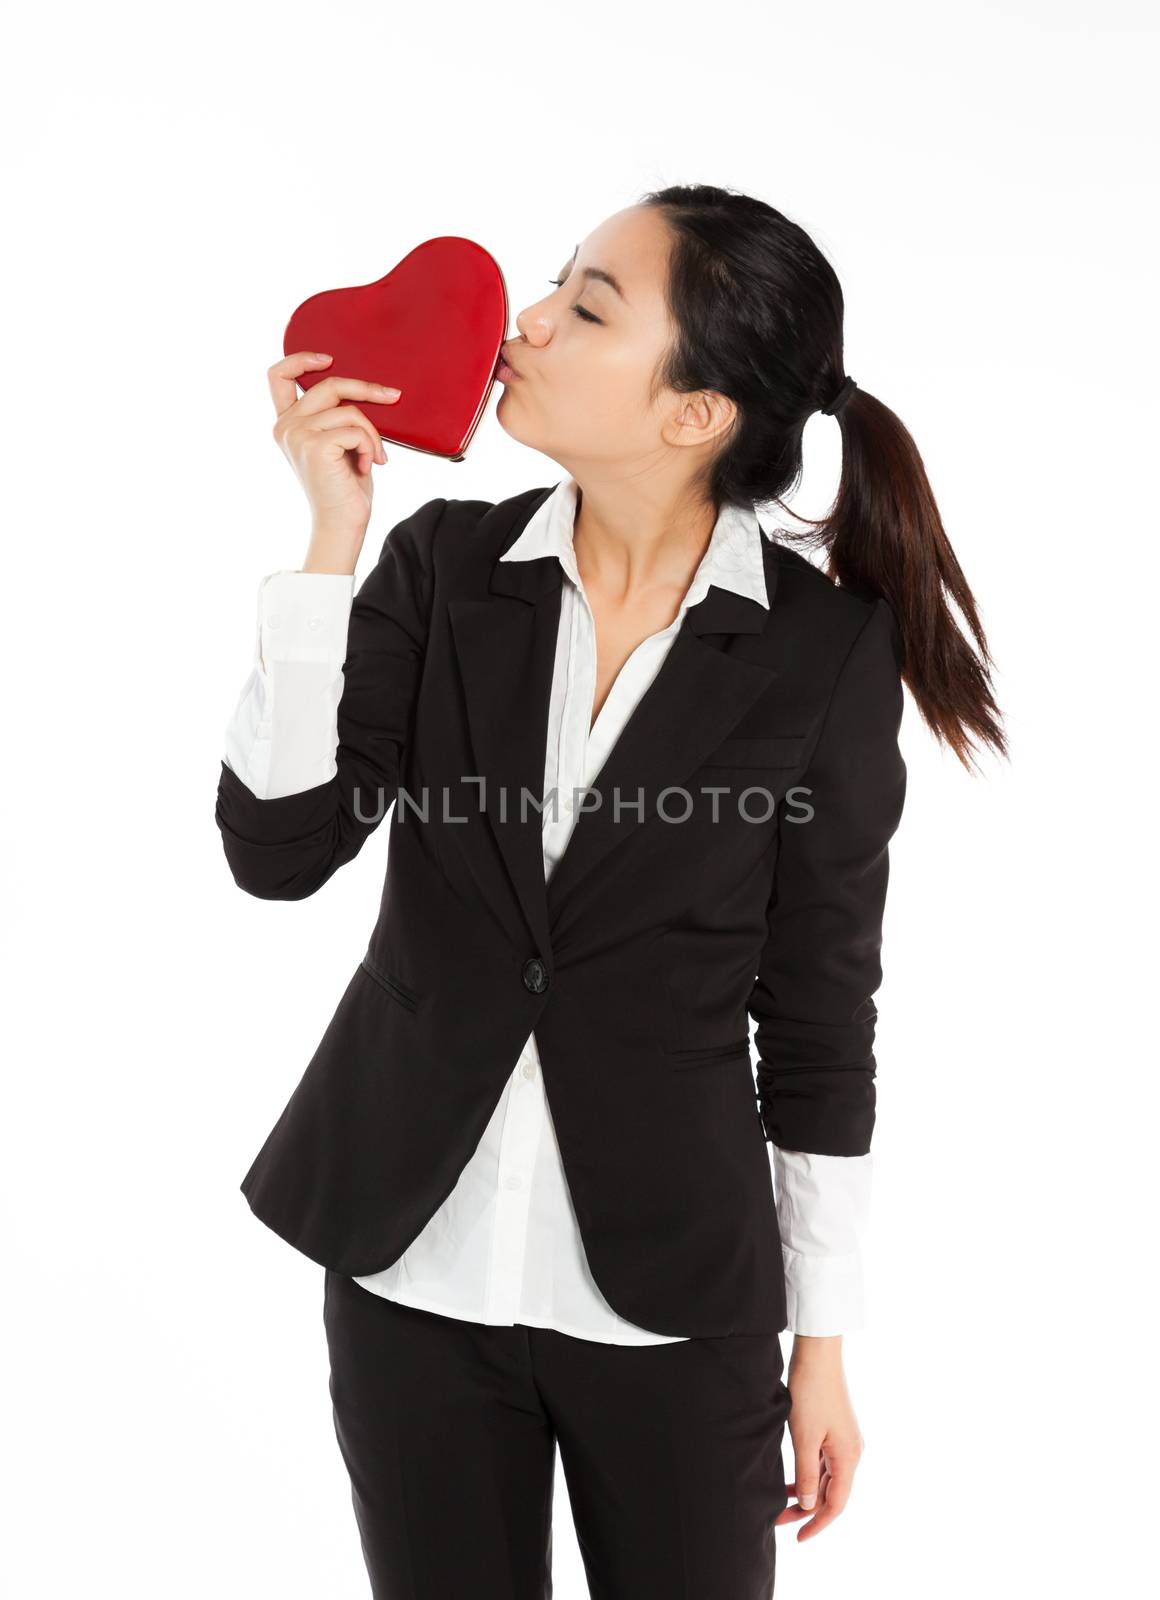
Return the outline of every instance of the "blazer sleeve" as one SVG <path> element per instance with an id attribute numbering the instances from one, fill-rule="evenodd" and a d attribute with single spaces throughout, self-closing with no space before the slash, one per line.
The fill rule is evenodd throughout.
<path id="1" fill-rule="evenodd" d="M 879 598 L 848 652 L 834 688 L 801 789 L 790 789 L 779 825 L 779 850 L 768 914 L 768 931 L 749 1005 L 756 1027 L 758 1103 L 767 1140 L 785 1150 L 844 1156 L 868 1153 L 875 1119 L 874 994 L 881 981 L 880 949 L 888 873 L 888 843 L 901 820 L 907 772 L 897 742 L 903 707 L 900 636 L 891 606 Z"/>
<path id="2" fill-rule="evenodd" d="M 428 638 L 434 585 L 433 544 L 447 501 L 434 498 L 392 528 L 386 537 L 376 564 L 360 587 L 350 607 L 342 689 L 337 708 L 338 740 L 333 777 L 309 789 L 273 798 L 258 798 L 224 760 L 220 764 L 215 816 L 229 868 L 238 887 L 262 899 L 297 900 L 315 893 L 341 866 L 354 858 L 395 801 Z"/>

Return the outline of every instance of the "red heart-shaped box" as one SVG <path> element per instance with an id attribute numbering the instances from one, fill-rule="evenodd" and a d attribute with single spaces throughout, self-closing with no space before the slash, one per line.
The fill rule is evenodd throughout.
<path id="1" fill-rule="evenodd" d="M 356 404 L 378 430 L 383 439 L 453 460 L 462 460 L 480 419 L 494 382 L 498 356 L 507 328 L 507 291 L 500 265 L 481 245 L 461 236 L 439 236 L 420 243 L 383 277 L 365 285 L 319 292 L 297 306 L 284 333 L 284 354 L 318 349 L 334 356 L 326 368 L 301 374 L 296 381 L 304 391 L 329 375 L 358 378 L 399 388 L 403 393 L 394 404 L 345 399 L 339 403 Z"/>

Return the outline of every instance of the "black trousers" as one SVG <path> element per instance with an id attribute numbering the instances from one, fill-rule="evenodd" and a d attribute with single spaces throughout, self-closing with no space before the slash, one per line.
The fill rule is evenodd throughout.
<path id="1" fill-rule="evenodd" d="M 775 1587 L 775 1518 L 788 1502 L 781 1450 L 790 1405 L 778 1335 L 729 1336 L 650 1346 L 609 1345 L 538 1327 L 485 1325 L 398 1304 L 327 1268 L 323 1303 L 335 1430 L 351 1481 L 354 1507 L 374 1600 L 551 1600 L 552 1501 L 557 1444 L 592 1600 L 770 1600 Z"/>

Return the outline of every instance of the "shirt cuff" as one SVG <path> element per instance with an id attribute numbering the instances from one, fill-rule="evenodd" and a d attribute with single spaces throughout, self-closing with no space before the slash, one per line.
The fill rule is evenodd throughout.
<path id="1" fill-rule="evenodd" d="M 285 568 L 266 576 L 259 587 L 258 610 L 258 659 L 266 665 L 279 661 L 337 662 L 340 667 L 345 659 L 349 619 L 354 593 L 355 574 L 306 573 Z"/>
<path id="2" fill-rule="evenodd" d="M 355 575 L 312 573 L 283 569 L 266 576 L 259 586 L 253 666 L 225 729 L 224 762 L 258 799 L 271 799 L 304 792 L 330 780 L 336 771 L 337 710 L 343 687 L 343 670 Z"/>
<path id="3" fill-rule="evenodd" d="M 782 1244 L 787 1304 L 787 1328 L 795 1334 L 823 1337 L 845 1334 L 861 1330 L 866 1324 L 866 1297 L 861 1253 L 828 1257 L 808 1256 Z"/>
<path id="4" fill-rule="evenodd" d="M 784 1266 L 789 1330 L 807 1336 L 832 1336 L 865 1328 L 867 1315 L 862 1243 L 868 1220 L 872 1177 L 872 1155 L 849 1157 L 783 1150 L 775 1146 L 773 1150 L 777 1196 L 777 1210 Z"/>

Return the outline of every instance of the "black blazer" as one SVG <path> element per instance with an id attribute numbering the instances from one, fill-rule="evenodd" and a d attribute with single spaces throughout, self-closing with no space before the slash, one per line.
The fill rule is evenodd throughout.
<path id="1" fill-rule="evenodd" d="M 303 899 L 355 856 L 392 802 L 386 881 L 371 939 L 303 1076 L 240 1185 L 255 1215 L 306 1256 L 342 1274 L 369 1275 L 396 1260 L 455 1186 L 530 1032 L 535 1029 L 561 1154 L 590 1267 L 607 1301 L 628 1320 L 657 1333 L 702 1336 L 779 1331 L 787 1326 L 783 1265 L 767 1140 L 788 1149 L 856 1156 L 869 1150 L 875 1111 L 873 1042 L 889 843 L 903 808 L 901 641 L 887 602 L 836 587 L 799 553 L 762 539 L 770 607 L 715 586 L 688 611 L 671 649 L 606 761 L 564 854 L 545 884 L 541 834 L 546 726 L 563 576 L 557 558 L 499 562 L 552 487 L 498 502 L 432 499 L 391 529 L 351 608 L 335 778 L 304 793 L 261 801 L 222 762 L 215 814 L 231 874 L 244 891 L 267 899 Z M 760 1056 L 755 1086 L 749 1019 Z"/>

